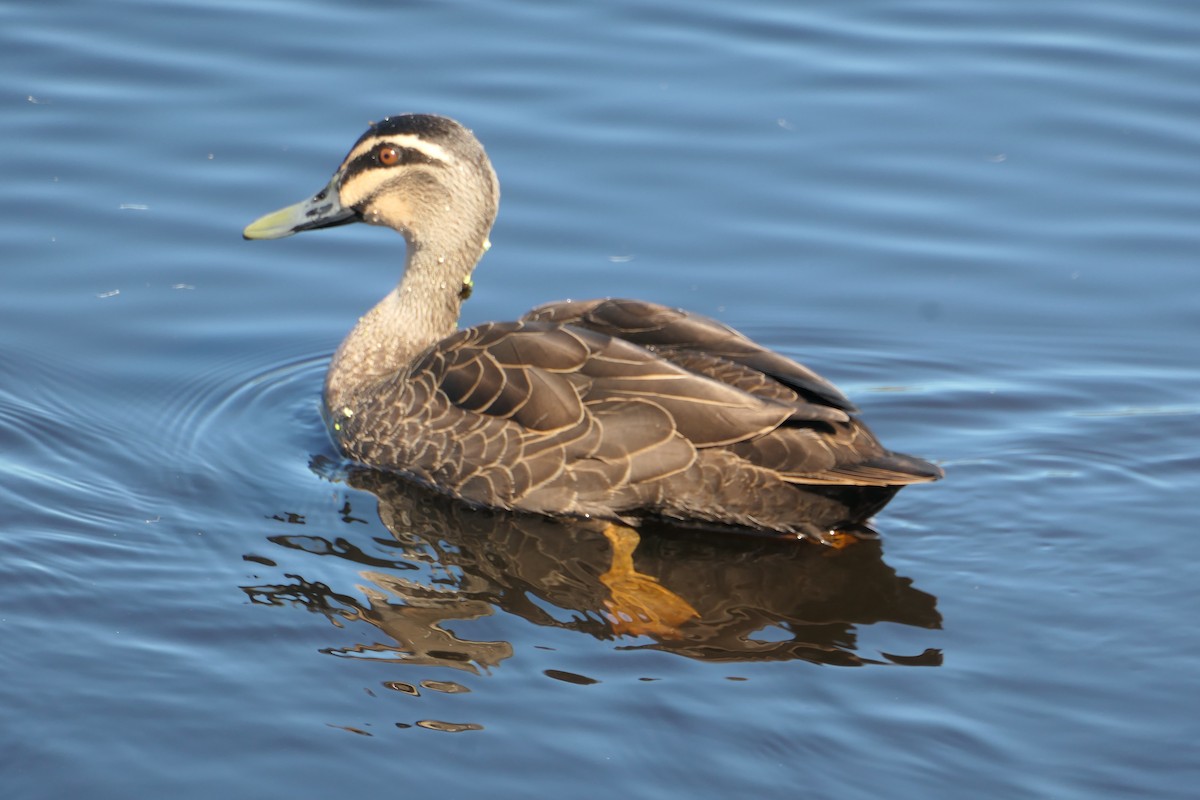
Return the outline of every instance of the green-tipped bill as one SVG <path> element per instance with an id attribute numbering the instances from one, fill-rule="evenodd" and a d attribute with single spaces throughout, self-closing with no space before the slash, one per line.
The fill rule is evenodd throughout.
<path id="1" fill-rule="evenodd" d="M 338 176 L 334 175 L 329 185 L 311 198 L 263 216 L 246 227 L 242 235 L 247 240 L 278 239 L 306 230 L 337 226 L 358 221 L 360 216 L 354 209 L 343 206 L 338 197 Z"/>

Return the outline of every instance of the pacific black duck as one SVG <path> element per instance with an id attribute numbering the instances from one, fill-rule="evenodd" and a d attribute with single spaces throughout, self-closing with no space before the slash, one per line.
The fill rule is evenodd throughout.
<path id="1" fill-rule="evenodd" d="M 430 115 L 399 115 L 375 123 L 358 139 L 326 187 L 310 199 L 263 217 L 244 229 L 246 239 L 269 239 L 358 221 L 394 228 L 407 239 L 407 262 L 400 283 L 358 322 L 333 357 L 324 387 L 330 429 L 346 456 L 371 467 L 403 474 L 462 500 L 491 508 L 625 521 L 658 518 L 682 524 L 730 526 L 771 534 L 799 535 L 830 544 L 833 531 L 860 522 L 883 507 L 900 487 L 941 478 L 941 469 L 923 460 L 886 450 L 856 416 L 853 404 L 831 383 L 789 358 L 767 350 L 726 325 L 703 316 L 643 301 L 616 299 L 556 302 L 533 309 L 519 321 L 490 323 L 458 331 L 459 311 L 498 210 L 498 178 L 481 144 L 470 131 L 451 119 Z"/>

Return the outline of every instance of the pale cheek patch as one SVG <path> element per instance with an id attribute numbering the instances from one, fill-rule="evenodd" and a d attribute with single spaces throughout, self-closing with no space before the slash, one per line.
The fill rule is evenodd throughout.
<path id="1" fill-rule="evenodd" d="M 390 193 L 384 193 L 371 199 L 364 213 L 364 217 L 370 224 L 383 225 L 389 225 L 406 231 L 410 227 L 412 220 L 412 207 L 405 197 Z"/>

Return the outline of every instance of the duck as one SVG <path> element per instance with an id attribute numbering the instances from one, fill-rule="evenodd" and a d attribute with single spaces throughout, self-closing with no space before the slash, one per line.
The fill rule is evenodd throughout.
<path id="1" fill-rule="evenodd" d="M 644 524 L 727 529 L 834 544 L 884 507 L 901 487 L 941 479 L 943 470 L 927 460 L 885 449 L 862 420 L 855 405 L 827 379 L 785 355 L 769 350 L 731 327 L 707 316 L 651 302 L 618 298 L 558 301 L 538 306 L 517 320 L 459 328 L 460 311 L 473 286 L 473 272 L 488 248 L 499 205 L 499 181 L 484 147 L 472 131 L 447 116 L 403 113 L 372 124 L 355 142 L 325 187 L 308 199 L 261 217 L 243 229 L 244 239 L 265 240 L 358 222 L 393 228 L 406 240 L 406 259 L 400 280 L 353 328 L 333 355 L 324 384 L 325 419 L 338 448 L 349 461 L 423 485 L 471 506 L 552 517 L 605 520 L 635 528 Z"/>

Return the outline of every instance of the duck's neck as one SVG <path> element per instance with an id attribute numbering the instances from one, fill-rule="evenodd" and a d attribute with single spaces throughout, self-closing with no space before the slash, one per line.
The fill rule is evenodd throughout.
<path id="1" fill-rule="evenodd" d="M 334 355 L 326 380 L 325 397 L 327 406 L 334 411 L 357 407 L 356 399 L 371 394 L 378 386 L 409 366 L 423 349 L 456 331 L 463 297 L 463 284 L 470 276 L 483 246 L 450 250 L 409 241 L 407 262 L 401 282 L 365 315 L 361 318 Z"/>

